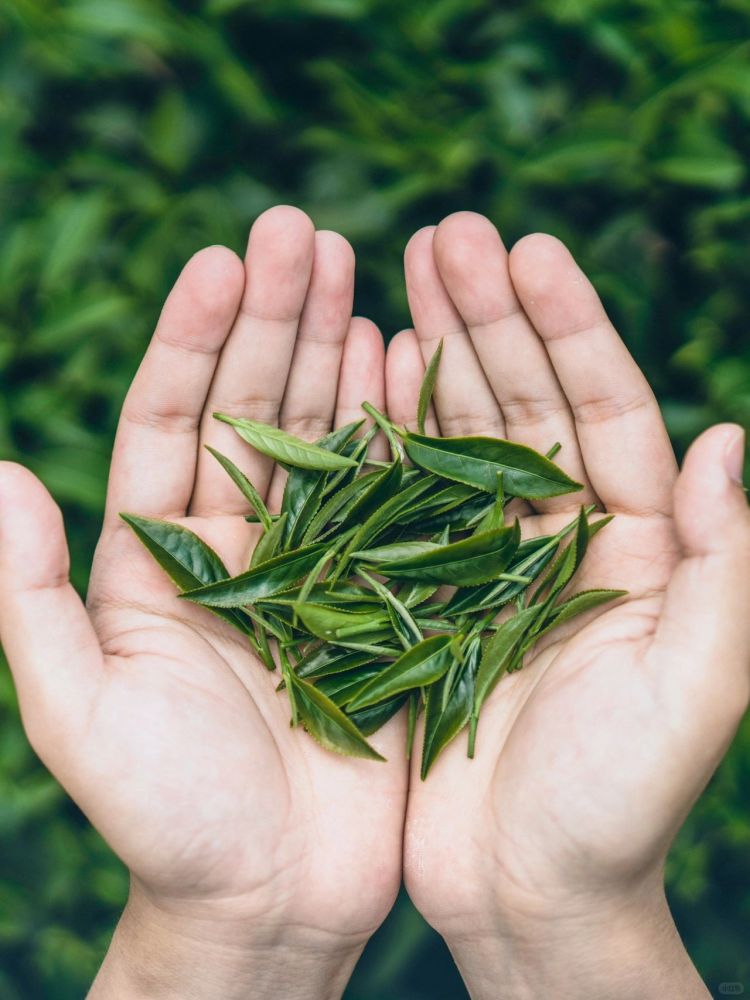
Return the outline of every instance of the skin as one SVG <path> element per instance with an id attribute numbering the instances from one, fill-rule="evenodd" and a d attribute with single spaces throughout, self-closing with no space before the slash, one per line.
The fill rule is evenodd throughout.
<path id="1" fill-rule="evenodd" d="M 740 484 L 742 433 L 730 424 L 713 428 L 693 446 L 680 477 L 653 396 L 568 251 L 549 236 L 528 237 L 507 254 L 494 227 L 482 217 L 463 212 L 415 235 L 406 251 L 407 286 L 415 329 L 394 337 L 384 363 L 381 335 L 369 321 L 351 318 L 354 255 L 341 236 L 320 231 L 297 209 L 280 207 L 263 214 L 252 227 L 245 264 L 225 248 L 211 247 L 190 260 L 169 298 L 125 404 L 114 450 L 105 518 L 85 609 L 68 582 L 68 556 L 60 513 L 41 483 L 20 465 L 0 463 L 0 635 L 16 680 L 24 723 L 33 747 L 132 871 L 131 895 L 91 998 L 339 997 L 365 942 L 391 907 L 403 871 L 412 900 L 448 942 L 473 998 L 695 998 L 708 996 L 682 947 L 663 898 L 662 863 L 673 836 L 725 751 L 749 699 L 750 518 Z M 388 764 L 337 758 L 287 726 L 288 710 L 269 675 L 232 630 L 202 608 L 174 600 L 174 589 L 117 515 L 123 510 L 185 522 L 219 552 L 233 573 L 245 566 L 257 536 L 241 497 L 202 444 L 209 443 L 236 461 L 277 508 L 283 475 L 211 415 L 215 410 L 267 420 L 311 440 L 359 415 L 361 399 L 387 408 L 392 419 L 411 424 L 424 365 L 442 336 L 446 345 L 429 429 L 447 434 L 500 433 L 544 451 L 560 440 L 559 462 L 585 486 L 576 496 L 519 508 L 525 534 L 555 530 L 588 501 L 618 516 L 594 541 L 575 587 L 627 587 L 628 598 L 560 633 L 499 685 L 483 710 L 473 763 L 460 737 L 439 759 L 425 784 L 403 764 L 404 719 L 398 717 L 371 739 Z"/>
<path id="2" fill-rule="evenodd" d="M 287 700 L 274 691 L 279 679 L 256 661 L 239 635 L 206 610 L 175 599 L 174 588 L 119 516 L 120 510 L 175 520 L 188 526 L 218 551 L 232 573 L 245 568 L 258 532 L 243 519 L 249 508 L 204 444 L 231 456 L 277 508 L 283 483 L 280 471 L 210 415 L 216 410 L 263 419 L 310 439 L 359 417 L 362 399 L 384 406 L 384 347 L 375 325 L 351 317 L 354 259 L 350 246 L 337 233 L 321 232 L 295 207 L 269 209 L 252 227 L 245 262 L 222 246 L 205 249 L 190 260 L 172 290 L 123 408 L 114 449 L 103 530 L 94 561 L 86 609 L 68 582 L 68 558 L 60 513 L 39 481 L 19 465 L 0 463 L 0 630 L 20 695 L 23 720 L 33 747 L 132 872 L 130 900 L 90 997 L 338 997 L 365 942 L 390 909 L 400 883 L 402 830 L 407 781 L 402 719 L 393 720 L 371 742 L 390 762 L 377 767 L 325 751 L 300 730 L 290 730 Z"/>
<path id="3" fill-rule="evenodd" d="M 708 996 L 677 935 L 662 893 L 664 859 L 675 834 L 725 752 L 749 701 L 750 515 L 740 483 L 744 436 L 733 424 L 711 428 L 691 447 L 680 476 L 653 393 L 612 326 L 593 289 L 563 245 L 550 236 L 527 236 L 508 254 L 494 225 L 474 213 L 459 213 L 415 234 L 405 252 L 405 271 L 414 329 L 401 332 L 390 344 L 386 363 L 388 411 L 392 419 L 413 426 L 418 387 L 426 363 L 443 337 L 444 352 L 435 392 L 432 430 L 448 434 L 498 434 L 545 451 L 558 439 L 563 445 L 557 461 L 585 486 L 580 493 L 519 508 L 524 536 L 556 530 L 573 517 L 582 501 L 617 517 L 593 541 L 574 588 L 627 588 L 629 596 L 562 629 L 528 656 L 523 670 L 504 678 L 482 710 L 474 762 L 467 762 L 464 738 L 454 741 L 422 784 L 414 762 L 405 831 L 404 878 L 411 897 L 426 919 L 446 938 L 473 998 L 646 998 Z"/>

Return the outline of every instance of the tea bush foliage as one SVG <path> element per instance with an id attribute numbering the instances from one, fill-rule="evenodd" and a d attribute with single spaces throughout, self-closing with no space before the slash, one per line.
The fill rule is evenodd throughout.
<path id="1" fill-rule="evenodd" d="M 488 213 L 510 243 L 532 230 L 547 230 L 566 240 L 592 276 L 631 348 L 652 379 L 679 453 L 701 428 L 723 418 L 750 424 L 749 250 L 750 223 L 750 0 L 410 0 L 5 0 L 0 21 L 0 451 L 31 466 L 63 505 L 71 539 L 75 583 L 83 590 L 101 515 L 109 453 L 119 407 L 167 291 L 186 258 L 202 245 L 221 241 L 241 251 L 251 219 L 276 201 L 298 203 L 319 226 L 339 229 L 353 242 L 358 256 L 357 310 L 376 319 L 387 336 L 408 323 L 401 271 L 403 245 L 415 229 L 461 207 Z M 71 999 L 84 995 L 126 893 L 125 872 L 33 756 L 22 733 L 6 668 L 0 686 L 0 1000 Z M 750 984 L 750 961 L 742 931 L 750 916 L 750 730 L 747 725 L 681 834 L 668 864 L 671 897 L 685 941 L 712 989 L 727 980 Z M 444 948 L 403 899 L 369 948 L 348 991 L 349 1000 L 432 1000 L 463 995 Z"/>

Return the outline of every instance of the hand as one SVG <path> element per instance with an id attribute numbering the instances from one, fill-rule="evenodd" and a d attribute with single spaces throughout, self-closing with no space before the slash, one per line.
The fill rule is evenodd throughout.
<path id="1" fill-rule="evenodd" d="M 333 232 L 318 232 L 297 209 L 278 207 L 261 216 L 251 230 L 245 264 L 222 246 L 204 249 L 188 263 L 165 304 L 155 334 L 126 399 L 114 449 L 104 524 L 92 571 L 87 612 L 68 581 L 68 555 L 59 511 L 39 481 L 19 465 L 0 464 L 0 630 L 18 689 L 25 728 L 37 752 L 132 872 L 131 897 L 91 997 L 339 997 L 363 944 L 389 911 L 399 886 L 407 772 L 403 757 L 403 720 L 397 719 L 372 739 L 388 764 L 341 758 L 319 748 L 308 735 L 290 728 L 287 699 L 274 691 L 279 679 L 255 660 L 243 638 L 205 609 L 177 600 L 172 585 L 117 514 L 123 510 L 185 523 L 219 552 L 233 574 L 245 568 L 257 534 L 241 495 L 203 445 L 209 443 L 234 459 L 277 507 L 282 483 L 278 470 L 210 415 L 216 410 L 276 423 L 311 440 L 359 416 L 362 399 L 384 406 L 383 342 L 377 329 L 365 319 L 351 319 L 354 260 L 348 243 Z"/>
<path id="2" fill-rule="evenodd" d="M 406 279 L 414 326 L 391 341 L 386 362 L 387 406 L 392 420 L 413 424 L 420 377 L 440 338 L 445 338 L 432 431 L 503 436 L 545 451 L 556 441 L 563 443 L 557 462 L 585 486 L 582 492 L 526 507 L 522 521 L 524 536 L 556 530 L 588 502 L 617 516 L 593 541 L 575 588 L 627 588 L 630 596 L 558 633 L 527 658 L 525 668 L 503 679 L 480 717 L 475 761 L 466 760 L 466 741 L 458 738 L 438 761 L 424 784 L 412 774 L 405 835 L 405 881 L 417 908 L 447 939 L 474 997 L 639 998 L 708 996 L 682 948 L 664 900 L 661 871 L 672 838 L 724 754 L 749 701 L 750 669 L 750 516 L 740 483 L 744 435 L 732 424 L 712 428 L 693 445 L 680 476 L 653 393 L 609 322 L 592 287 L 561 243 L 547 235 L 526 237 L 507 255 L 495 228 L 483 217 L 462 212 L 414 235 L 405 253 Z"/>

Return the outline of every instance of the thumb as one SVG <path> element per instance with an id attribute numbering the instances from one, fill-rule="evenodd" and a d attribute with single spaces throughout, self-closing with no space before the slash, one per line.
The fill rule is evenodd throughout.
<path id="1" fill-rule="evenodd" d="M 103 674 L 101 649 L 83 604 L 68 579 L 69 559 L 61 512 L 41 482 L 22 465 L 0 461 L 0 639 L 15 681 L 23 720 L 30 741 L 45 762 L 75 734 L 79 733 Z"/>
<path id="2" fill-rule="evenodd" d="M 670 582 L 652 649 L 665 671 L 665 680 L 677 697 L 684 696 L 691 710 L 706 721 L 725 722 L 729 739 L 747 706 L 750 693 L 750 511 L 742 484 L 745 437 L 743 429 L 733 423 L 714 426 L 699 437 L 689 449 L 675 487 L 674 508 L 675 525 L 683 556 Z"/>

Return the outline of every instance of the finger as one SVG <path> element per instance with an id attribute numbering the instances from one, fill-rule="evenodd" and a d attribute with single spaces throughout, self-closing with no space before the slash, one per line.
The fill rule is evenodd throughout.
<path id="1" fill-rule="evenodd" d="M 507 253 L 497 230 L 487 218 L 472 212 L 459 212 L 445 218 L 436 229 L 433 243 L 436 265 L 446 289 L 461 316 L 488 381 L 502 412 L 508 437 L 545 453 L 557 442 L 562 445 L 559 462 L 575 480 L 584 484 L 584 491 L 535 503 L 537 509 L 547 511 L 570 509 L 596 500 L 586 476 L 572 415 L 543 343 L 531 325 L 519 302 L 510 279 Z"/>
<path id="2" fill-rule="evenodd" d="M 124 402 L 113 451 L 105 518 L 108 523 L 117 524 L 119 511 L 131 511 L 148 516 L 173 517 L 185 515 L 194 485 L 200 420 L 219 354 L 237 313 L 244 285 L 244 273 L 240 259 L 227 248 L 216 246 L 201 250 L 187 263 L 165 303 L 153 337 Z"/>
<path id="3" fill-rule="evenodd" d="M 670 513 L 676 469 L 674 456 L 653 392 L 608 319 L 597 294 L 564 245 L 551 236 L 535 235 L 522 239 L 510 252 L 510 275 L 522 306 L 544 342 L 559 380 L 573 412 L 579 442 L 588 477 L 597 495 L 608 510 L 637 514 Z"/>
<path id="4" fill-rule="evenodd" d="M 411 314 L 425 364 L 429 362 L 441 339 L 445 342 L 434 393 L 435 408 L 441 432 L 445 436 L 471 434 L 506 435 L 500 411 L 462 320 L 446 291 L 436 265 L 433 253 L 434 227 L 427 227 L 414 234 L 405 249 L 405 272 L 407 293 Z"/>
<path id="5" fill-rule="evenodd" d="M 707 741 L 718 762 L 748 704 L 750 688 L 750 513 L 740 479 L 744 454 L 744 431 L 736 425 L 717 425 L 706 432 L 691 446 L 674 490 L 674 517 L 684 557 L 672 575 L 649 658 L 668 704 L 677 712 L 679 730 L 701 728 L 703 739 L 693 741 L 693 751 Z"/>
<path id="6" fill-rule="evenodd" d="M 363 317 L 354 317 L 351 321 L 344 346 L 336 403 L 335 426 L 339 427 L 361 419 L 366 416 L 361 407 L 362 402 L 367 401 L 380 410 L 385 410 L 385 347 L 379 328 L 371 321 Z M 388 450 L 381 434 L 373 440 L 369 453 L 370 457 L 382 460 L 387 458 Z M 369 417 L 366 426 L 371 424 Z"/>
<path id="7" fill-rule="evenodd" d="M 387 347 L 385 364 L 386 401 L 388 415 L 393 422 L 399 425 L 404 425 L 410 430 L 417 430 L 417 411 L 420 389 L 425 370 L 425 364 L 416 334 L 413 329 L 405 329 L 394 336 Z M 439 430 L 433 406 L 431 404 L 425 422 L 425 429 L 428 435 L 439 435 Z"/>
<path id="8" fill-rule="evenodd" d="M 315 232 L 313 267 L 309 286 L 299 325 L 289 376 L 281 409 L 280 427 L 307 440 L 315 440 L 330 431 L 333 425 L 340 368 L 344 344 L 351 319 L 354 285 L 354 253 L 348 242 L 339 234 L 328 231 Z M 274 470 L 268 502 L 272 508 L 280 502 L 286 476 L 278 466 Z"/>
<path id="9" fill-rule="evenodd" d="M 62 750 L 79 739 L 103 675 L 103 656 L 84 606 L 68 579 L 69 559 L 61 513 L 41 482 L 22 466 L 4 461 L 0 465 L 0 638 L 14 677 L 26 733 L 37 752 L 57 772 L 54 764 Z"/>
<path id="10" fill-rule="evenodd" d="M 244 295 L 235 324 L 221 354 L 202 419 L 200 440 L 231 458 L 249 477 L 263 496 L 268 489 L 273 463 L 241 440 L 230 426 L 215 420 L 212 415 L 215 411 L 277 425 L 286 387 L 298 329 L 311 275 L 314 246 L 314 227 L 304 212 L 289 206 L 278 206 L 263 213 L 251 228 L 245 262 L 246 279 Z M 205 448 L 201 447 L 194 493 L 190 505 L 191 514 L 200 515 L 246 513 L 246 503 L 224 471 Z"/>

